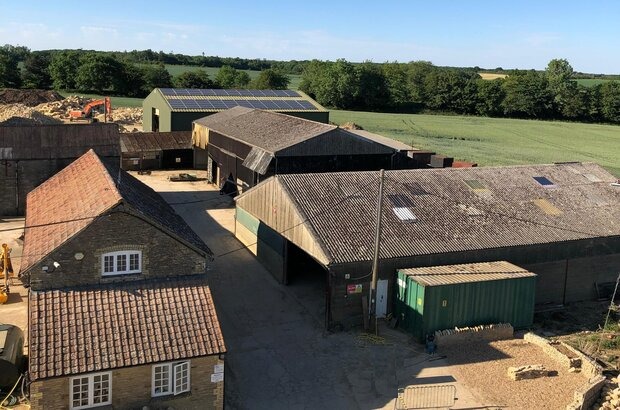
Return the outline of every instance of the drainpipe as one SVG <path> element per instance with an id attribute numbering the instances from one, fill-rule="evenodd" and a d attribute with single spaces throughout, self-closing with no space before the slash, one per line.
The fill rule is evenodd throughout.
<path id="1" fill-rule="evenodd" d="M 563 300 L 562 304 L 565 305 L 566 303 L 567 282 L 568 266 L 569 262 L 568 257 L 565 262 L 565 277 L 563 291 Z"/>
<path id="2" fill-rule="evenodd" d="M 20 201 L 19 192 L 19 161 L 16 161 L 15 166 L 16 187 L 15 194 L 16 214 L 19 214 L 19 199 Z"/>

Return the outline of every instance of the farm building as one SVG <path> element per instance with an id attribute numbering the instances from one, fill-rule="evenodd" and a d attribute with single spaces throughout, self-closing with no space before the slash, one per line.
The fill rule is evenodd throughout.
<path id="1" fill-rule="evenodd" d="M 21 275 L 30 286 L 28 299 L 30 406 L 34 409 L 69 409 L 98 407 L 115 408 L 170 407 L 187 409 L 224 408 L 224 356 L 226 349 L 206 276 L 206 267 L 213 254 L 206 245 L 160 195 L 124 171 L 105 162 L 90 150 L 30 193 L 28 197 Z"/>
<path id="2" fill-rule="evenodd" d="M 237 107 L 194 121 L 192 137 L 195 150 L 196 168 L 207 169 L 208 178 L 214 182 L 220 182 L 224 179 L 231 177 L 241 192 L 271 175 L 284 173 L 323 172 L 404 168 L 411 167 L 414 160 L 407 155 L 417 150 L 396 141 L 380 141 L 366 137 L 357 132 L 343 129 L 330 125 L 278 113 L 242 107 Z"/>
<path id="3" fill-rule="evenodd" d="M 73 161 L 92 148 L 100 155 L 118 164 L 120 155 L 118 125 L 96 123 L 87 125 L 82 124 L 24 125 L 0 126 L 0 164 L 3 168 L 0 172 L 0 183 L 3 188 L 3 199 L 0 205 L 0 215 L 23 215 L 25 210 L 26 194 Z"/>
<path id="4" fill-rule="evenodd" d="M 178 131 L 174 132 L 123 133 L 120 137 L 121 167 L 125 170 L 179 169 L 188 169 L 193 168 L 193 159 L 194 153 L 192 148 L 191 135 L 191 131 Z"/>
<path id="5" fill-rule="evenodd" d="M 401 170 L 385 172 L 378 288 L 379 311 L 390 313 L 397 269 L 505 260 L 537 274 L 536 304 L 561 303 L 596 298 L 599 283 L 615 281 L 620 259 L 620 187 L 610 184 L 616 179 L 598 165 L 590 163 L 556 164 L 558 165 Z M 327 326 L 361 324 L 362 312 L 361 297 L 367 297 L 371 270 L 379 179 L 379 172 L 346 172 L 338 173 L 276 175 L 239 196 L 236 201 L 235 235 L 251 249 L 279 282 L 292 283 L 302 275 L 311 275 L 325 288 L 325 309 Z"/>
<path id="6" fill-rule="evenodd" d="M 299 117 L 325 123 L 329 122 L 329 112 L 301 91 L 285 90 L 247 90 L 225 89 L 186 89 L 156 88 L 143 100 L 143 130 L 149 132 L 192 131 L 192 121 L 237 106 L 280 112 Z"/>
<path id="7" fill-rule="evenodd" d="M 396 281 L 396 299 L 394 312 L 399 321 L 399 326 L 413 333 L 419 340 L 423 340 L 425 335 L 433 333 L 438 330 L 486 324 L 509 323 L 515 328 L 526 328 L 532 325 L 534 312 L 536 275 L 524 269 L 504 261 L 404 269 L 398 270 Z"/>

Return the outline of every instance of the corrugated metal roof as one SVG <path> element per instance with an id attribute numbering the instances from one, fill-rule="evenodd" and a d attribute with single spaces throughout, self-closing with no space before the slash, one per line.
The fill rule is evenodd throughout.
<path id="1" fill-rule="evenodd" d="M 253 147 L 243 162 L 242 165 L 260 174 L 265 174 L 271 161 L 274 157 L 274 155 L 257 147 Z"/>
<path id="2" fill-rule="evenodd" d="M 452 284 L 511 279 L 529 277 L 535 277 L 535 274 L 515 265 L 505 261 L 496 261 L 494 262 L 437 266 L 421 268 L 414 268 L 402 269 L 399 271 L 408 276 L 413 280 L 424 286 L 438 286 Z"/>
<path id="3" fill-rule="evenodd" d="M 570 164 L 580 172 L 575 173 L 564 165 L 551 165 L 385 171 L 383 228 L 381 242 L 381 258 L 392 258 L 566 241 L 588 238 L 620 235 L 620 190 L 609 184 L 617 179 L 595 163 Z M 332 263 L 344 263 L 372 259 L 372 247 L 374 235 L 376 200 L 378 194 L 379 172 L 346 172 L 342 173 L 300 174 L 278 175 L 276 180 L 285 186 L 291 200 L 308 218 L 307 224 L 316 232 L 316 238 L 329 253 Z M 415 223 L 404 223 L 393 213 L 387 196 L 393 194 L 406 195 L 413 204 L 412 211 L 417 219 Z M 549 215 L 532 202 L 537 199 L 546 199 L 561 211 L 562 215 Z M 465 180 L 477 180 L 484 185 L 487 195 L 480 196 L 465 184 Z M 546 176 L 555 183 L 555 189 L 543 188 L 532 176 Z M 413 195 L 405 185 L 415 182 L 426 194 Z M 592 182 L 581 174 L 594 174 L 601 182 Z M 244 194 L 240 201 L 252 201 L 251 190 Z M 356 192 L 355 198 L 338 187 L 348 186 L 346 192 Z"/>
<path id="4" fill-rule="evenodd" d="M 122 153 L 130 153 L 152 151 L 184 149 L 192 149 L 192 142 L 191 131 L 176 131 L 172 132 L 147 132 L 125 133 L 120 135 L 120 145 Z"/>
<path id="5" fill-rule="evenodd" d="M 272 153 L 299 143 L 322 134 L 335 130 L 336 126 L 313 121 L 275 112 L 240 107 L 236 107 L 228 110 L 205 117 L 194 121 L 195 126 L 203 126 L 212 131 L 246 143 Z"/>

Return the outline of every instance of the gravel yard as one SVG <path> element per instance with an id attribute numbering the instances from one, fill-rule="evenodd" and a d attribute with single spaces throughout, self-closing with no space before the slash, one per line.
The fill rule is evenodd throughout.
<path id="1" fill-rule="evenodd" d="M 464 346 L 442 349 L 440 354 L 447 356 L 447 360 L 458 379 L 462 381 L 472 393 L 476 394 L 479 400 L 489 406 L 514 409 L 564 409 L 572 401 L 574 391 L 587 382 L 587 377 L 579 373 L 571 373 L 552 358 L 548 356 L 537 346 L 521 339 L 512 339 L 487 343 L 482 342 Z M 557 371 L 557 376 L 526 380 L 514 381 L 510 380 L 507 375 L 507 368 L 513 366 L 541 364 L 547 369 Z"/>

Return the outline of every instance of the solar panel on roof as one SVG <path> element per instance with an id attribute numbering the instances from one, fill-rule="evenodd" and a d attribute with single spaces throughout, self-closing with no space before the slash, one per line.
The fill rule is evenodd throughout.
<path id="1" fill-rule="evenodd" d="M 173 109 L 184 109 L 185 107 L 184 101 L 179 99 L 169 99 L 168 101 L 170 105 Z"/>

